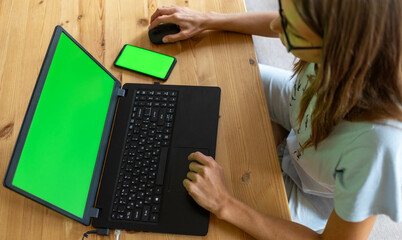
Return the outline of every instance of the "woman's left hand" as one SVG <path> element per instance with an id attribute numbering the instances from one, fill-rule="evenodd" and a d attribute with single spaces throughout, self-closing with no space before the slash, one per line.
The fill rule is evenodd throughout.
<path id="1" fill-rule="evenodd" d="M 189 166 L 190 171 L 188 172 L 187 177 L 183 182 L 183 184 L 192 198 L 201 206 L 220 218 L 221 217 L 223 208 L 225 204 L 231 197 L 226 186 L 223 168 L 211 157 L 206 156 L 198 151 L 189 155 L 188 160 L 198 162 L 191 162 Z"/>

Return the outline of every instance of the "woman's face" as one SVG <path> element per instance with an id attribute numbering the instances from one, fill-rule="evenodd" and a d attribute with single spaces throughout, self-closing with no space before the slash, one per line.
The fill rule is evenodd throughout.
<path id="1" fill-rule="evenodd" d="M 296 47 L 301 47 L 322 46 L 323 42 L 322 38 L 311 30 L 307 25 L 302 19 L 299 14 L 292 0 L 282 0 L 282 5 L 283 13 L 282 11 L 283 16 L 287 22 L 286 32 L 289 38 L 291 44 Z M 320 63 L 321 61 L 322 49 L 294 49 L 290 52 L 297 57 L 308 62 Z M 287 42 L 281 22 L 280 16 L 272 21 L 270 26 L 271 30 L 278 33 L 283 45 L 287 47 Z"/>

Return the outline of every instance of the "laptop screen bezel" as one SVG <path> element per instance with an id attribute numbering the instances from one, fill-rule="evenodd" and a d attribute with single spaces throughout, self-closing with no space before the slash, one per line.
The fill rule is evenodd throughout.
<path id="1" fill-rule="evenodd" d="M 92 217 L 97 217 L 97 211 L 94 207 L 102 170 L 114 117 L 115 112 L 118 99 L 118 93 L 121 88 L 121 83 L 80 44 L 64 29 L 60 26 L 56 26 L 52 37 L 44 60 L 35 86 L 21 127 L 12 155 L 3 183 L 4 186 L 62 214 L 79 222 L 85 225 L 89 225 Z M 105 123 L 95 165 L 83 216 L 82 218 L 81 218 L 70 213 L 19 188 L 13 185 L 12 183 L 18 164 L 29 130 L 42 90 L 44 86 L 57 45 L 62 34 L 64 34 L 68 37 L 89 57 L 111 77 L 115 81 Z"/>

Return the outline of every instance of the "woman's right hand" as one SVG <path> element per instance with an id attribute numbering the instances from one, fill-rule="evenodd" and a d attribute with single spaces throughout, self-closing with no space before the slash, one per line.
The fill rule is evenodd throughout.
<path id="1" fill-rule="evenodd" d="M 192 37 L 207 29 L 205 24 L 208 18 L 208 13 L 204 13 L 189 9 L 190 8 L 175 6 L 169 7 L 162 7 L 157 9 L 151 18 L 150 23 L 149 29 L 152 29 L 158 25 L 162 23 L 173 23 L 179 26 L 181 30 L 178 34 L 168 35 L 163 38 L 164 43 L 170 42 L 174 42 L 187 39 Z"/>

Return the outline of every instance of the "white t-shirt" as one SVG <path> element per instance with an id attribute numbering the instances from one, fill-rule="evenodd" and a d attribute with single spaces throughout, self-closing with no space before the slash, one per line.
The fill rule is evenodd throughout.
<path id="1" fill-rule="evenodd" d="M 313 147 L 308 148 L 298 155 L 297 151 L 309 137 L 311 133 L 311 115 L 317 99 L 313 98 L 305 114 L 300 129 L 297 119 L 299 111 L 299 105 L 303 94 L 309 84 L 308 78 L 314 75 L 314 64 L 310 64 L 303 73 L 296 79 L 290 99 L 289 113 L 292 130 L 287 139 L 287 146 L 290 157 L 283 159 L 282 168 L 305 193 L 321 197 L 323 201 L 319 201 L 318 205 L 325 205 L 317 208 L 327 214 L 334 209 L 339 216 L 346 221 L 357 222 L 364 220 L 370 216 L 382 214 L 387 215 L 396 222 L 402 221 L 402 122 L 388 120 L 378 124 L 367 122 L 360 123 L 344 121 L 340 122 L 326 139 L 319 143 L 317 150 Z"/>

